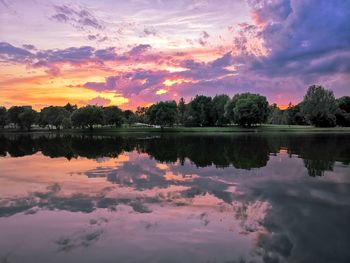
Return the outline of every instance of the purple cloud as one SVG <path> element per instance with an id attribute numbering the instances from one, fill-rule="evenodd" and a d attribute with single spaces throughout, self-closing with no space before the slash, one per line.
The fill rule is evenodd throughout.
<path id="1" fill-rule="evenodd" d="M 52 18 L 50 19 L 57 21 L 57 22 L 70 23 L 73 27 L 84 30 L 88 28 L 92 28 L 100 30 L 104 29 L 103 22 L 97 19 L 92 13 L 87 10 L 80 7 L 81 8 L 75 8 L 69 7 L 65 5 L 54 5 L 54 8 L 56 13 L 50 17 Z"/>
<path id="2" fill-rule="evenodd" d="M 199 40 L 198 38 L 198 43 L 202 46 L 206 46 L 208 43 L 208 39 L 210 36 L 206 31 L 202 31 Z"/>
<path id="3" fill-rule="evenodd" d="M 94 54 L 96 58 L 100 59 L 104 61 L 108 61 L 116 59 L 117 57 L 114 46 L 109 48 L 96 50 Z"/>
<path id="4" fill-rule="evenodd" d="M 28 50 L 16 47 L 8 43 L 4 42 L 0 42 L 0 58 L 6 61 L 26 63 L 33 57 L 33 54 L 30 52 Z"/>
<path id="5" fill-rule="evenodd" d="M 100 91 L 106 91 L 115 90 L 117 87 L 117 83 L 118 77 L 114 76 L 110 76 L 112 77 L 107 77 L 105 82 L 88 82 L 83 85 L 85 87 L 93 90 Z"/>
<path id="6" fill-rule="evenodd" d="M 100 96 L 93 98 L 87 101 L 87 104 L 91 105 L 102 106 L 106 106 L 110 104 L 111 100 Z"/>
<path id="7" fill-rule="evenodd" d="M 260 34 L 270 51 L 267 57 L 253 61 L 251 65 L 251 69 L 271 76 L 278 76 L 314 74 L 330 74 L 342 72 L 346 73 L 350 73 L 350 32 L 349 28 L 350 20 L 350 2 L 337 0 L 335 1 L 321 1 L 317 0 L 297 1 L 282 0 L 280 1 L 252 1 L 253 11 L 259 22 L 264 25 Z"/>
<path id="8" fill-rule="evenodd" d="M 145 27 L 143 31 L 144 36 L 156 36 L 158 34 L 157 30 L 153 27 Z"/>
<path id="9" fill-rule="evenodd" d="M 133 56 L 137 56 L 142 54 L 146 52 L 150 49 L 151 49 L 151 46 L 147 44 L 140 44 L 136 46 L 131 49 L 128 53 L 128 55 Z"/>
<path id="10" fill-rule="evenodd" d="M 36 50 L 36 47 L 34 45 L 30 44 L 23 44 L 22 47 L 28 50 Z"/>

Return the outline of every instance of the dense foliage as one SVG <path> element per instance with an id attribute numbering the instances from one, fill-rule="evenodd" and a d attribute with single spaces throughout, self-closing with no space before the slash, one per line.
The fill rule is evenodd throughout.
<path id="1" fill-rule="evenodd" d="M 71 117 L 72 123 L 74 127 L 79 127 L 84 128 L 88 127 L 93 130 L 93 125 L 101 124 L 101 126 L 104 122 L 103 108 L 89 105 L 84 107 L 80 108 L 73 112 Z"/>
<path id="2" fill-rule="evenodd" d="M 350 96 L 344 96 L 338 99 L 337 98 L 338 110 L 336 114 L 336 121 L 339 126 L 345 126 L 350 127 Z"/>
<path id="3" fill-rule="evenodd" d="M 234 111 L 232 112 L 227 112 L 227 116 L 231 116 L 231 121 L 238 124 L 242 126 L 247 126 L 249 127 L 254 124 L 258 124 L 265 123 L 268 115 L 268 103 L 266 97 L 256 94 L 246 93 L 238 94 L 233 97 L 231 102 L 232 108 L 227 108 L 226 111 Z"/>
<path id="4" fill-rule="evenodd" d="M 57 130 L 58 128 L 59 130 L 62 125 L 64 119 L 69 118 L 70 114 L 71 113 L 64 108 L 65 107 L 53 106 L 49 106 L 51 107 L 46 107 L 41 110 L 40 115 L 40 124 L 43 126 L 54 126 Z"/>
<path id="5" fill-rule="evenodd" d="M 236 94 L 231 98 L 227 95 L 217 95 L 213 97 L 198 95 L 193 98 L 187 103 L 182 97 L 177 104 L 175 101 L 167 101 L 159 102 L 148 107 L 138 107 L 136 111 L 127 110 L 123 111 L 117 106 L 102 107 L 89 105 L 80 108 L 69 103 L 64 106 L 51 106 L 42 108 L 40 112 L 36 112 L 29 106 L 14 106 L 8 109 L 0 106 L 0 127 L 20 128 L 29 130 L 33 124 L 41 127 L 58 129 L 85 128 L 93 129 L 95 125 L 120 127 L 124 125 L 156 125 L 162 128 L 177 125 L 196 127 L 237 125 L 248 127 L 264 123 L 273 124 L 298 125 L 313 125 L 317 127 L 350 126 L 350 97 L 346 96 L 335 99 L 333 92 L 320 86 L 313 85 L 309 87 L 303 101 L 296 105 L 289 104 L 287 108 L 282 110 L 275 103 L 269 106 L 266 97 L 256 94 L 248 93 Z"/>
<path id="6" fill-rule="evenodd" d="M 317 127 L 332 127 L 336 125 L 336 119 L 335 115 L 337 111 L 338 107 L 336 100 L 334 96 L 333 91 L 327 90 L 320 86 L 312 85 L 308 90 L 304 98 L 302 105 L 302 111 L 307 121 L 308 121 L 313 125 Z"/>
<path id="7" fill-rule="evenodd" d="M 162 128 L 165 126 L 173 126 L 177 119 L 178 114 L 177 105 L 175 101 L 164 101 L 166 102 L 161 102 L 154 104 L 148 109 L 146 113 L 150 124 L 157 125 L 161 126 Z"/>

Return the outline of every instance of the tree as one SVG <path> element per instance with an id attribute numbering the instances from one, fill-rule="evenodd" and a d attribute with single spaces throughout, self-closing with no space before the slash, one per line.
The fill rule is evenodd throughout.
<path id="1" fill-rule="evenodd" d="M 269 111 L 267 121 L 267 123 L 272 124 L 284 124 L 285 120 L 285 116 L 284 116 L 285 111 L 282 111 L 275 103 L 270 106 L 269 107 Z"/>
<path id="2" fill-rule="evenodd" d="M 123 112 L 123 117 L 126 123 L 128 123 L 128 125 L 130 125 L 134 123 L 135 123 L 136 119 L 136 117 L 134 113 L 132 113 L 134 112 L 130 110 L 126 110 L 124 111 Z"/>
<path id="3" fill-rule="evenodd" d="M 78 108 L 76 104 L 75 105 L 68 103 L 63 107 L 63 108 L 69 112 L 69 113 L 73 113 Z"/>
<path id="4" fill-rule="evenodd" d="M 62 120 L 62 124 L 61 124 L 64 130 L 65 129 L 71 129 L 72 127 L 72 123 L 70 118 L 65 118 Z"/>
<path id="5" fill-rule="evenodd" d="M 2 127 L 3 128 L 6 124 L 7 111 L 5 107 L 0 106 L 0 127 Z"/>
<path id="6" fill-rule="evenodd" d="M 225 113 L 225 107 L 227 103 L 230 99 L 228 95 L 223 95 L 225 94 L 221 95 L 216 95 L 212 100 L 212 108 L 211 113 L 212 121 L 215 126 L 222 126 L 228 124 L 229 120 L 226 116 Z"/>
<path id="7" fill-rule="evenodd" d="M 187 108 L 186 106 L 185 119 L 184 124 L 187 126 L 211 126 L 213 125 L 211 113 L 212 104 L 212 100 L 211 97 L 209 97 L 201 95 L 196 95 L 196 97 L 188 103 Z"/>
<path id="8" fill-rule="evenodd" d="M 26 107 L 18 116 L 19 121 L 19 125 L 21 129 L 25 129 L 30 130 L 33 123 L 35 123 L 35 122 L 37 118 L 37 112 L 30 108 L 28 108 Z"/>
<path id="9" fill-rule="evenodd" d="M 83 128 L 88 127 L 92 130 L 93 129 L 93 125 L 102 124 L 104 120 L 103 115 L 103 111 L 101 107 L 88 105 L 84 107 L 80 108 L 73 112 L 72 116 L 71 114 L 71 119 L 73 126 Z"/>
<path id="10" fill-rule="evenodd" d="M 103 108 L 104 122 L 105 124 L 110 125 L 115 125 L 116 128 L 121 126 L 123 122 L 123 113 L 121 109 L 119 107 L 115 106 L 109 106 Z"/>
<path id="11" fill-rule="evenodd" d="M 336 119 L 335 115 L 337 111 L 338 107 L 336 100 L 334 96 L 333 91 L 325 89 L 321 86 L 314 85 L 310 86 L 306 94 L 302 103 L 302 112 L 309 123 L 318 127 L 332 127 L 336 125 Z"/>
<path id="12" fill-rule="evenodd" d="M 163 130 L 164 126 L 173 126 L 177 119 L 178 115 L 177 106 L 175 101 L 164 101 L 166 102 L 161 102 L 154 104 L 148 109 L 147 114 L 149 118 L 150 124 L 160 125 L 162 130 Z"/>
<path id="13" fill-rule="evenodd" d="M 7 115 L 8 121 L 9 123 L 13 123 L 14 125 L 19 126 L 20 124 L 19 114 L 23 112 L 24 111 L 24 107 L 22 106 L 13 106 L 8 110 Z"/>
<path id="14" fill-rule="evenodd" d="M 336 113 L 336 119 L 337 125 L 349 127 L 350 125 L 350 97 L 348 96 L 344 96 L 342 97 L 337 99 L 337 103 L 339 108 L 337 112 Z"/>
<path id="15" fill-rule="evenodd" d="M 307 125 L 303 114 L 301 111 L 301 105 L 300 103 L 296 105 L 289 105 L 289 106 L 284 112 L 286 116 L 286 118 L 287 124 L 292 125 Z"/>
<path id="16" fill-rule="evenodd" d="M 182 97 L 179 101 L 178 106 L 179 122 L 180 124 L 184 125 L 185 112 L 186 106 L 185 102 L 183 98 Z"/>
<path id="17" fill-rule="evenodd" d="M 62 123 L 65 118 L 69 118 L 70 114 L 70 112 L 66 110 L 66 108 L 65 107 L 55 106 L 50 106 L 42 109 L 40 113 L 40 124 L 44 126 L 49 125 L 55 126 L 57 130 L 61 128 Z"/>
<path id="18" fill-rule="evenodd" d="M 246 93 L 242 93 L 244 94 L 239 94 L 235 95 L 232 99 L 233 100 L 232 105 L 234 105 L 233 109 L 233 113 L 229 113 L 227 114 L 234 117 L 233 121 L 239 125 L 249 127 L 253 124 L 258 124 L 265 123 L 267 119 L 268 113 L 268 103 L 266 97 L 256 94 Z"/>
<path id="19" fill-rule="evenodd" d="M 148 123 L 149 119 L 148 121 L 146 112 L 148 111 L 148 107 L 137 107 L 137 109 L 135 113 L 136 119 L 137 122 L 144 123 Z"/>
<path id="20" fill-rule="evenodd" d="M 338 106 L 339 108 L 347 113 L 350 113 L 350 96 L 344 96 L 337 99 Z"/>
<path id="21" fill-rule="evenodd" d="M 227 118 L 229 123 L 233 123 L 234 121 L 234 114 L 235 100 L 231 99 L 226 103 L 225 108 L 225 118 Z"/>

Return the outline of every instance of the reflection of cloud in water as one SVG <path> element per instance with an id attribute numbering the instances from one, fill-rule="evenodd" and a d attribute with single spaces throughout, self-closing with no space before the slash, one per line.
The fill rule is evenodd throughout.
<path id="1" fill-rule="evenodd" d="M 324 158 L 320 155 L 325 152 L 318 146 L 313 150 L 305 150 L 302 145 L 290 146 L 294 139 L 281 143 L 289 146 L 281 149 L 279 141 L 275 146 L 268 145 L 274 142 L 260 138 L 258 146 L 263 147 L 264 160 L 249 161 L 250 152 L 239 146 L 237 150 L 232 149 L 222 155 L 226 160 L 213 156 L 196 156 L 197 151 L 214 147 L 216 140 L 212 140 L 208 147 L 198 141 L 201 149 L 196 149 L 195 144 L 180 148 L 173 157 L 173 150 L 166 152 L 159 151 L 157 142 L 152 139 L 140 144 L 137 149 L 128 146 L 124 152 L 118 149 L 113 153 L 113 148 L 103 144 L 108 153 L 101 152 L 93 153 L 89 148 L 79 148 L 80 153 L 92 158 L 97 155 L 98 161 L 79 157 L 68 162 L 65 158 L 48 159 L 40 154 L 18 158 L 0 158 L 2 173 L 1 179 L 0 210 L 1 229 L 6 237 L 0 240 L 0 248 L 10 251 L 11 240 L 20 239 L 21 235 L 8 232 L 18 224 L 26 231 L 38 224 L 48 236 L 32 240 L 39 247 L 39 243 L 49 251 L 50 245 L 45 243 L 50 238 L 54 250 L 66 251 L 66 257 L 84 249 L 85 262 L 92 262 L 97 254 L 102 262 L 116 255 L 121 262 L 132 257 L 134 262 L 143 260 L 152 261 L 156 252 L 160 261 L 174 262 L 197 261 L 235 262 L 240 258 L 245 262 L 346 262 L 350 256 L 347 247 L 350 242 L 350 228 L 346 219 L 350 217 L 350 181 L 345 146 L 335 149 L 332 143 L 339 140 L 331 140 L 327 145 L 331 151 Z M 170 140 L 174 150 L 181 139 Z M 225 140 L 217 148 L 227 150 Z M 24 255 L 24 250 L 19 249 L 14 256 Z M 325 175 L 314 179 L 306 175 Z M 184 153 L 186 158 L 179 161 L 179 156 Z M 39 235 L 32 231 L 28 236 Z M 68 225 L 65 220 L 73 220 Z M 231 161 L 234 165 L 226 167 Z M 240 140 L 231 140 L 239 144 Z M 240 158 L 241 151 L 244 158 Z"/>
<path id="2" fill-rule="evenodd" d="M 63 237 L 59 238 L 55 243 L 59 246 L 58 251 L 67 252 L 74 249 L 81 247 L 88 247 L 99 240 L 100 239 L 103 232 L 102 230 L 96 230 L 91 232 L 80 234 L 76 235 L 78 236 L 68 237 Z"/>

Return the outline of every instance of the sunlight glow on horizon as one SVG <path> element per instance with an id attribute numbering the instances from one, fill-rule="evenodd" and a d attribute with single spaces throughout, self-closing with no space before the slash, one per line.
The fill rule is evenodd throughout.
<path id="1" fill-rule="evenodd" d="M 312 0 L 298 3 L 294 0 L 268 1 L 222 0 L 219 5 L 214 1 L 148 1 L 79 1 L 66 5 L 57 0 L 49 3 L 43 0 L 33 2 L 0 0 L 0 57 L 0 105 L 7 107 L 15 105 L 32 105 L 36 109 L 51 105 L 63 105 L 69 102 L 80 106 L 92 103 L 98 105 L 117 105 L 125 109 L 134 109 L 138 106 L 146 106 L 158 101 L 184 98 L 187 102 L 198 94 L 212 97 L 219 94 L 233 95 L 246 92 L 258 93 L 267 97 L 270 104 L 277 103 L 283 110 L 290 102 L 295 105 L 301 101 L 309 85 L 320 84 L 334 91 L 336 96 L 349 95 L 348 85 L 350 77 L 347 57 L 350 51 L 350 36 L 346 27 L 350 22 L 350 3 L 341 0 L 338 6 L 326 1 L 321 5 Z M 309 30 L 319 26 L 316 19 L 326 8 L 327 12 L 322 31 Z"/>

